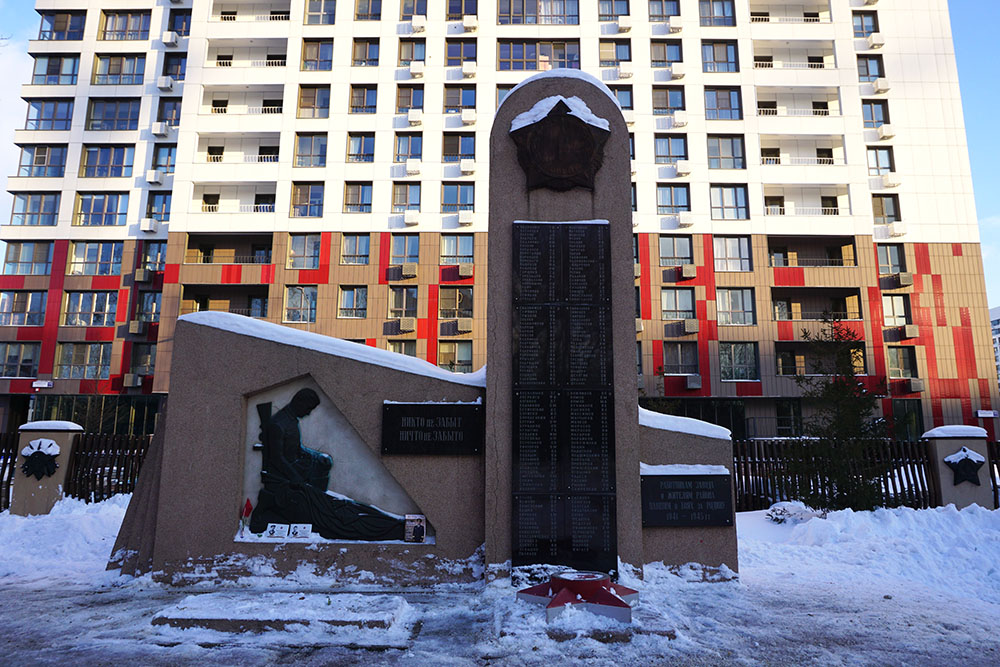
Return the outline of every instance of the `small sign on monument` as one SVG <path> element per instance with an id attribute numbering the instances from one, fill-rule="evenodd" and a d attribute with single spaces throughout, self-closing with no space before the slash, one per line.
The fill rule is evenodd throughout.
<path id="1" fill-rule="evenodd" d="M 665 466 L 644 466 L 641 481 L 642 523 L 644 527 L 727 526 L 733 525 L 733 510 L 731 490 L 731 477 L 722 466 Z"/>
<path id="2" fill-rule="evenodd" d="M 482 451 L 484 433 L 482 404 L 470 403 L 385 403 L 383 407 L 382 424 L 382 443 L 381 450 L 383 455 L 475 455 Z"/>
<path id="3" fill-rule="evenodd" d="M 287 538 L 289 534 L 289 524 L 269 523 L 264 534 L 264 538 L 280 539 Z"/>
<path id="4" fill-rule="evenodd" d="M 405 517 L 405 523 L 404 542 L 424 543 L 426 536 L 426 519 L 424 515 L 414 514 L 407 514 Z"/>

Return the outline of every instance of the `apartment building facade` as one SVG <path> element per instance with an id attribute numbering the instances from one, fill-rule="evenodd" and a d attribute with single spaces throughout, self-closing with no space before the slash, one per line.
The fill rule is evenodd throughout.
<path id="1" fill-rule="evenodd" d="M 632 133 L 637 393 L 661 408 L 720 423 L 744 437 L 795 436 L 810 409 L 793 377 L 818 372 L 803 332 L 818 333 L 832 314 L 864 340 L 858 368 L 902 437 L 914 437 L 934 425 L 968 422 L 994 431 L 998 397 L 968 156 L 946 0 L 495 0 L 276 0 L 253 2 L 206 0 L 38 0 L 39 36 L 28 45 L 36 66 L 22 89 L 27 121 L 15 132 L 21 166 L 9 182 L 15 206 L 0 235 L 6 246 L 0 289 L 0 341 L 6 351 L 0 403 L 8 429 L 30 417 L 70 419 L 107 431 L 148 431 L 168 384 L 172 334 L 178 315 L 198 310 L 225 310 L 410 354 L 460 373 L 485 363 L 489 135 L 494 111 L 511 87 L 538 70 L 580 68 L 600 78 L 618 99 Z"/>

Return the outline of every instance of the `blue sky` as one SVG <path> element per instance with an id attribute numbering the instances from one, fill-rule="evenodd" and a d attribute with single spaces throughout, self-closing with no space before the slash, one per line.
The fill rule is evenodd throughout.
<path id="1" fill-rule="evenodd" d="M 1000 180 L 998 176 L 997 157 L 1000 153 L 1000 136 L 996 119 L 1000 111 L 1000 91 L 996 45 L 996 26 L 1000 24 L 1000 0 L 950 0 L 951 17 L 980 228 L 989 304 L 1000 307 Z M 11 203 L 6 191 L 6 178 L 15 171 L 19 152 L 13 144 L 13 128 L 23 126 L 24 108 L 17 95 L 20 85 L 29 78 L 31 61 L 25 53 L 26 40 L 37 35 L 38 17 L 33 8 L 33 0 L 0 0 L 0 35 L 11 37 L 0 48 L 0 217 L 9 215 Z"/>

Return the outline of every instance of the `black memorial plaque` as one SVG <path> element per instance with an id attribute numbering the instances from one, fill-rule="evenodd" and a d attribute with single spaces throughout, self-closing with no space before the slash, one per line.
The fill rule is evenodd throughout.
<path id="1" fill-rule="evenodd" d="M 560 564 L 583 569 L 609 571 L 617 568 L 613 378 L 611 322 L 610 232 L 607 223 L 516 223 L 514 227 L 513 318 L 513 510 L 514 566 L 541 563 Z"/>
<path id="2" fill-rule="evenodd" d="M 385 403 L 383 407 L 382 432 L 382 445 L 381 450 L 383 455 L 473 455 L 481 453 L 484 437 L 483 406 L 479 404 L 399 403 Z"/>
<path id="3" fill-rule="evenodd" d="M 641 475 L 642 524 L 649 527 L 686 526 L 733 526 L 733 513 L 731 479 L 729 475 Z"/>

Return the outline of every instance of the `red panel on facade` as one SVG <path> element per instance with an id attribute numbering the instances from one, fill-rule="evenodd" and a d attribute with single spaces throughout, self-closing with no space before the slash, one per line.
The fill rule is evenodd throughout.
<path id="1" fill-rule="evenodd" d="M 942 277 L 936 274 L 931 276 L 932 280 L 932 287 L 936 319 L 937 326 L 942 327 L 947 326 L 947 322 L 945 304 L 942 282 Z"/>
<path id="2" fill-rule="evenodd" d="M 953 256 L 963 256 L 963 248 L 961 243 L 953 243 L 952 248 Z"/>
<path id="3" fill-rule="evenodd" d="M 239 284 L 242 280 L 242 266 L 237 264 L 233 265 L 223 265 L 221 268 L 221 277 L 220 282 L 223 284 Z"/>
<path id="4" fill-rule="evenodd" d="M 459 266 L 457 265 L 439 266 L 439 283 L 462 284 L 470 285 L 474 283 L 474 277 L 459 277 Z"/>
<path id="5" fill-rule="evenodd" d="M 128 319 L 129 297 L 129 288 L 119 288 L 118 295 L 116 313 L 115 319 L 116 323 L 125 323 Z"/>
<path id="6" fill-rule="evenodd" d="M 650 320 L 652 316 L 651 263 L 649 246 L 650 234 L 639 234 L 639 261 L 641 266 L 640 283 L 640 315 L 642 320 Z"/>
<path id="7" fill-rule="evenodd" d="M 328 232 L 322 232 L 321 237 L 319 264 L 318 269 L 307 269 L 299 270 L 298 277 L 300 284 L 327 284 L 329 281 L 332 237 L 332 233 Z"/>
<path id="8" fill-rule="evenodd" d="M 439 285 L 428 285 L 428 306 L 427 329 L 426 337 L 427 341 L 427 362 L 437 365 L 438 312 L 439 294 Z"/>
<path id="9" fill-rule="evenodd" d="M 916 272 L 920 274 L 927 275 L 931 273 L 931 268 L 929 256 L 929 249 L 928 245 L 923 243 L 913 245 L 916 261 Z"/>
<path id="10" fill-rule="evenodd" d="M 875 365 L 874 374 L 880 378 L 886 376 L 886 366 L 881 324 L 884 320 L 882 305 L 882 297 L 879 287 L 868 287 L 869 307 L 869 312 L 872 325 L 872 341 L 874 361 Z"/>
<path id="11" fill-rule="evenodd" d="M 25 276 L 17 275 L 8 275 L 4 276 L 0 276 L 0 289 L 19 289 L 23 288 L 25 280 Z"/>
<path id="12" fill-rule="evenodd" d="M 61 307 L 47 307 L 41 339 L 41 348 L 38 369 L 38 374 L 48 374 L 53 372 Z M 47 304 L 62 304 L 65 269 L 69 246 L 69 240 L 56 240 L 53 244 L 53 254 L 52 265 L 56 270 L 50 276 L 49 287 L 47 297 Z"/>
<path id="13" fill-rule="evenodd" d="M 268 264 L 261 267 L 260 282 L 262 284 L 273 284 L 275 279 L 275 264 Z"/>
<path id="14" fill-rule="evenodd" d="M 19 341 L 41 341 L 46 334 L 45 327 L 18 327 L 16 339 Z"/>
<path id="15" fill-rule="evenodd" d="M 664 376 L 664 396 L 677 396 L 694 395 L 695 392 L 686 388 L 686 376 Z"/>
<path id="16" fill-rule="evenodd" d="M 377 339 L 373 338 L 370 338 L 366 339 L 366 345 L 372 347 L 376 347 L 377 343 Z"/>
<path id="17" fill-rule="evenodd" d="M 704 265 L 697 268 L 697 284 L 701 284 L 705 286 L 708 300 L 715 300 L 715 294 L 714 243 L 712 235 L 703 235 L 703 257 Z"/>
<path id="18" fill-rule="evenodd" d="M 740 382 L 736 384 L 737 396 L 762 396 L 762 382 Z"/>
<path id="19" fill-rule="evenodd" d="M 166 264 L 163 273 L 163 284 L 177 284 L 179 281 L 179 276 L 180 264 Z"/>
<path id="20" fill-rule="evenodd" d="M 804 274 L 804 269 L 801 267 L 773 267 L 774 285 L 780 287 L 796 287 L 805 285 Z"/>
<path id="21" fill-rule="evenodd" d="M 9 382 L 9 393 L 34 393 L 34 388 L 32 387 L 33 379 L 11 379 Z"/>
<path id="22" fill-rule="evenodd" d="M 391 233 L 387 232 L 382 232 L 379 236 L 379 268 L 378 272 L 379 280 L 379 284 L 388 284 L 388 270 L 390 266 L 391 256 Z"/>
<path id="23" fill-rule="evenodd" d="M 98 290 L 111 290 L 118 289 L 121 283 L 121 279 L 120 276 L 93 276 L 91 279 L 91 289 Z"/>
<path id="24" fill-rule="evenodd" d="M 115 327 L 90 327 L 86 329 L 85 336 L 85 340 L 94 342 L 101 341 L 111 341 L 114 339 Z"/>
<path id="25" fill-rule="evenodd" d="M 793 341 L 795 336 L 794 325 L 792 321 L 778 321 L 777 324 L 778 337 L 779 341 Z"/>
<path id="26" fill-rule="evenodd" d="M 654 376 L 662 373 L 663 367 L 663 340 L 652 340 L 652 356 L 653 362 L 652 373 Z M 664 391 L 666 391 L 667 385 L 664 379 Z"/>

